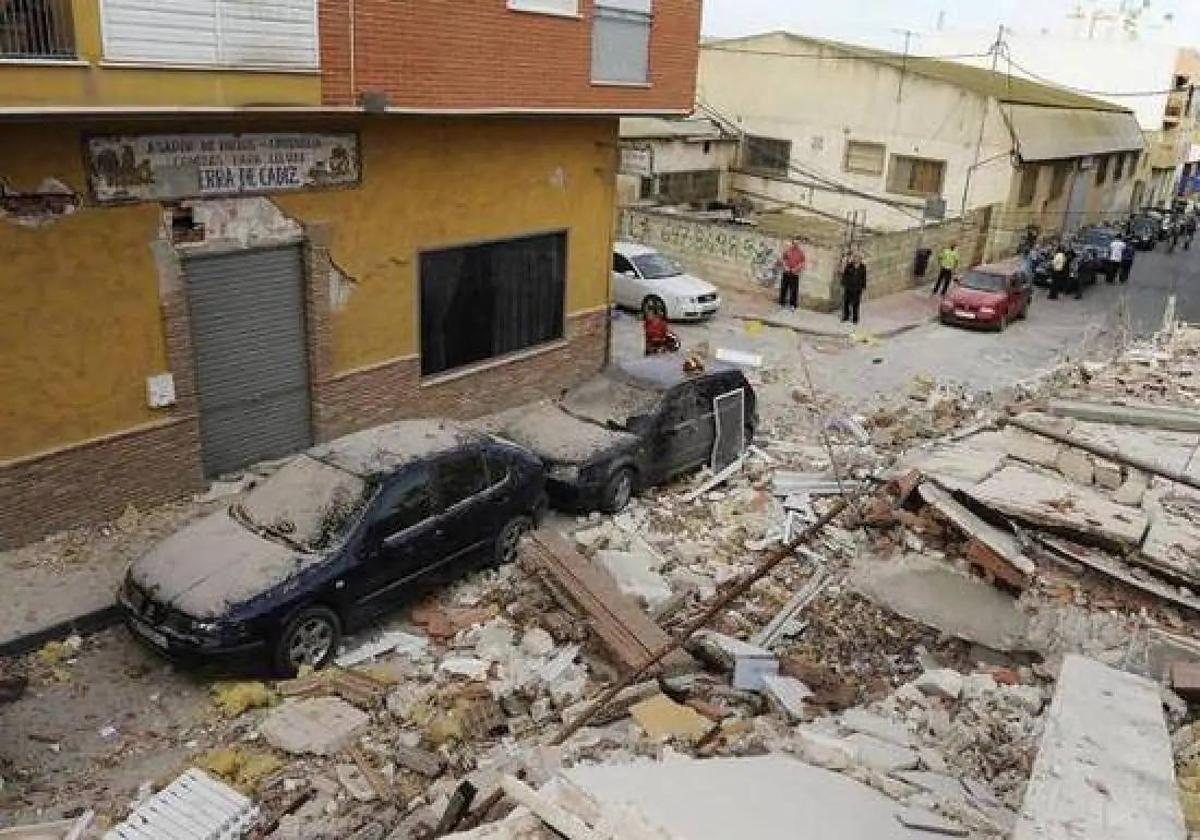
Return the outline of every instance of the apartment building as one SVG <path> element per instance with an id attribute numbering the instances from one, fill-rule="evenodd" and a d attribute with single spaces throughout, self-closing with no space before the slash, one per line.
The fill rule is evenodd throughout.
<path id="1" fill-rule="evenodd" d="M 14 545 L 57 528 L 97 520 L 194 491 L 207 480 L 357 429 L 408 416 L 470 417 L 556 392 L 604 364 L 619 117 L 684 115 L 692 111 L 701 6 L 693 0 L 313 0 L 0 0 L 0 495 L 0 545 Z"/>

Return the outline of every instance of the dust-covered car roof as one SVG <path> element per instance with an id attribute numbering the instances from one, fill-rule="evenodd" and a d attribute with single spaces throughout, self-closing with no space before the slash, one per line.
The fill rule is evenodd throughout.
<path id="1" fill-rule="evenodd" d="M 351 434 L 307 451 L 310 456 L 361 477 L 367 477 L 389 472 L 417 460 L 438 455 L 471 443 L 477 443 L 486 438 L 483 434 L 454 423 L 443 420 L 411 420 L 397 422 Z"/>
<path id="2" fill-rule="evenodd" d="M 618 380 L 622 380 L 646 388 L 662 391 L 666 391 L 685 381 L 699 379 L 709 376 L 739 370 L 734 366 L 719 362 L 708 362 L 705 371 L 698 373 L 686 373 L 683 368 L 684 357 L 675 355 L 655 355 L 619 362 L 608 368 L 604 373 Z"/>

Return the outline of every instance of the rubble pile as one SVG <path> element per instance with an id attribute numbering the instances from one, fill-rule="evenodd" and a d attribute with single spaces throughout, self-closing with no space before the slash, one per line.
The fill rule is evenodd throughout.
<path id="1" fill-rule="evenodd" d="M 383 838 L 581 836 L 647 838 L 682 836 L 666 810 L 604 794 L 621 769 L 722 784 L 748 768 L 764 768 L 845 801 L 889 826 L 878 837 L 1010 837 L 1025 813 L 1029 786 L 1053 783 L 1035 772 L 1060 674 L 1076 655 L 1143 677 L 1169 709 L 1182 800 L 1190 827 L 1200 831 L 1200 743 L 1188 703 L 1200 701 L 1200 494 L 1187 481 L 1200 477 L 1200 331 L 1182 329 L 1105 364 L 1066 365 L 1022 388 L 1005 404 L 930 380 L 918 380 L 901 400 L 858 415 L 821 416 L 803 393 L 764 426 L 736 472 L 649 491 L 618 516 L 569 519 L 527 541 L 520 564 L 476 574 L 410 609 L 400 620 L 345 649 L 333 669 L 275 683 L 221 688 L 212 697 L 226 719 L 217 747 L 189 761 L 253 798 L 259 814 L 255 836 Z M 742 596 L 713 613 L 713 603 L 775 560 L 780 561 Z M 799 545 L 794 539 L 844 502 L 846 512 Z M 642 663 L 675 640 L 682 646 L 642 674 Z M 610 687 L 616 694 L 597 710 L 592 702 Z M 687 782 L 662 783 L 687 795 Z"/>

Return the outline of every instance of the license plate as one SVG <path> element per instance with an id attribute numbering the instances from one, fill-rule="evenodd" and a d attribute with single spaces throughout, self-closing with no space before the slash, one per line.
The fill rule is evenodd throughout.
<path id="1" fill-rule="evenodd" d="M 961 310 L 955 310 L 955 316 L 959 318 L 972 320 L 977 317 L 975 313 Z"/>
<path id="2" fill-rule="evenodd" d="M 131 625 L 135 632 L 155 646 L 165 650 L 168 646 L 168 641 L 166 636 L 141 622 L 134 620 Z"/>

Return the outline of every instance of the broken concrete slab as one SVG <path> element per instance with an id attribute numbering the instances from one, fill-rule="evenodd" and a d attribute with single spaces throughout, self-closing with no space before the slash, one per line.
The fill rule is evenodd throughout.
<path id="1" fill-rule="evenodd" d="M 963 691 L 964 678 L 960 673 L 951 669 L 935 669 L 924 672 L 915 682 L 915 686 L 925 694 L 952 700 L 958 700 Z"/>
<path id="2" fill-rule="evenodd" d="M 1057 470 L 1074 483 L 1087 486 L 1093 484 L 1095 479 L 1095 468 L 1091 457 L 1086 453 L 1071 447 L 1064 447 L 1059 453 L 1055 466 Z"/>
<path id="3" fill-rule="evenodd" d="M 918 491 L 924 500 L 962 532 L 980 543 L 1002 562 L 1007 564 L 1024 579 L 1033 576 L 1037 566 L 1023 552 L 1015 536 L 998 528 L 983 520 L 957 501 L 947 492 L 931 482 L 924 482 L 918 487 Z"/>
<path id="4" fill-rule="evenodd" d="M 596 553 L 595 558 L 596 562 L 611 574 L 621 591 L 628 596 L 642 601 L 650 609 L 656 609 L 672 597 L 672 591 L 666 580 L 653 570 L 654 558 L 638 552 L 612 550 L 601 550 Z"/>
<path id="5" fill-rule="evenodd" d="M 344 750 L 370 721 L 368 715 L 340 698 L 320 697 L 301 700 L 288 700 L 271 712 L 259 726 L 259 732 L 266 741 L 276 748 L 295 754 L 333 755 Z"/>
<path id="6" fill-rule="evenodd" d="M 1064 661 L 1013 840 L 1074 840 L 1078 838 L 1104 838 L 1108 840 L 1183 840 L 1187 835 L 1176 791 L 1173 756 L 1157 686 L 1144 678 L 1121 672 L 1086 657 L 1068 656 Z"/>
<path id="7" fill-rule="evenodd" d="M 809 764 L 831 770 L 843 770 L 851 766 L 855 760 L 854 746 L 846 740 L 816 726 L 801 726 L 796 729 L 796 737 L 793 748 L 798 755 Z"/>
<path id="8" fill-rule="evenodd" d="M 897 820 L 906 827 L 934 834 L 957 837 L 966 837 L 971 832 L 946 818 L 924 809 L 912 807 L 907 807 L 897 813 Z"/>
<path id="9" fill-rule="evenodd" d="M 1049 400 L 1046 410 L 1053 415 L 1087 421 L 1118 425 L 1151 427 L 1159 430 L 1200 433 L 1200 413 L 1181 406 L 1166 406 L 1141 403 L 1106 403 L 1060 400 Z"/>
<path id="10" fill-rule="evenodd" d="M 1141 512 L 1114 503 L 1092 489 L 1068 483 L 1026 467 L 1012 465 L 967 492 L 977 502 L 1028 524 L 1063 534 L 1073 535 L 1087 542 L 1120 547 L 1134 547 L 1140 544 L 1149 526 L 1148 518 Z"/>
<path id="11" fill-rule="evenodd" d="M 1149 478 L 1146 473 L 1135 469 L 1129 469 L 1123 483 L 1113 492 L 1112 499 L 1115 503 L 1132 507 L 1140 507 L 1144 497 L 1149 487 Z"/>
<path id="12" fill-rule="evenodd" d="M 812 690 L 801 681 L 792 677 L 769 674 L 762 677 L 763 691 L 771 705 L 784 715 L 786 719 L 793 723 L 808 719 L 811 714 L 806 702 L 813 696 Z"/>
<path id="13" fill-rule="evenodd" d="M 1016 601 L 993 586 L 957 571 L 944 563 L 911 554 L 896 560 L 886 561 L 858 560 L 852 568 L 849 583 L 854 590 L 873 601 L 907 618 L 924 623 L 945 633 L 998 651 L 1007 652 L 1023 649 L 1029 618 L 1017 608 Z"/>
<path id="14" fill-rule="evenodd" d="M 699 760 L 683 759 L 659 763 L 645 762 L 604 766 L 582 766 L 566 771 L 566 776 L 598 800 L 607 803 L 630 802 L 646 819 L 674 836 L 691 840 L 723 840 L 749 836 L 759 840 L 795 840 L 800 826 L 805 836 L 843 840 L 929 840 L 928 834 L 903 827 L 895 818 L 896 804 L 882 794 L 846 776 L 818 768 L 786 756 L 772 755 L 762 757 Z"/>
<path id="15" fill-rule="evenodd" d="M 1013 458 L 1033 464 L 1050 468 L 1055 468 L 1062 448 L 1061 445 L 1042 437 L 1030 433 L 1012 426 L 1006 426 L 1003 432 L 1007 454 Z"/>
<path id="16" fill-rule="evenodd" d="M 764 648 L 715 631 L 706 631 L 697 634 L 693 641 L 707 650 L 726 667 L 733 669 L 733 686 L 739 690 L 750 691 L 762 691 L 764 676 L 779 673 L 779 662 L 776 656 Z"/>
<path id="17" fill-rule="evenodd" d="M 1116 491 L 1123 485 L 1124 477 L 1122 468 L 1117 464 L 1101 459 L 1093 459 L 1095 485 L 1104 489 Z"/>
<path id="18" fill-rule="evenodd" d="M 941 773 L 926 771 L 897 771 L 895 777 L 923 791 L 932 794 L 939 799 L 963 798 L 967 793 L 962 783 L 956 778 Z"/>
<path id="19" fill-rule="evenodd" d="M 1200 584 L 1200 524 L 1161 505 L 1155 501 L 1150 526 L 1141 549 L 1141 554 L 1130 558 L 1131 562 L 1145 566 L 1170 578 L 1188 584 Z"/>
<path id="20" fill-rule="evenodd" d="M 912 732 L 903 725 L 861 709 L 852 709 L 843 713 L 838 719 L 838 723 L 845 729 L 855 733 L 862 733 L 898 746 L 911 747 L 916 745 L 916 739 Z"/>
<path id="21" fill-rule="evenodd" d="M 445 766 L 445 762 L 440 755 L 429 751 L 403 745 L 397 745 L 394 749 L 394 753 L 397 763 L 403 767 L 427 778 L 435 778 L 440 775 Z"/>
<path id="22" fill-rule="evenodd" d="M 1002 433 L 986 432 L 946 446 L 942 445 L 930 450 L 916 450 L 906 454 L 901 458 L 898 469 L 902 472 L 914 469 L 925 475 L 942 480 L 949 479 L 971 485 L 978 484 L 1000 469 L 1006 456 L 1005 442 Z"/>
<path id="23" fill-rule="evenodd" d="M 919 754 L 913 749 L 904 747 L 864 734 L 857 732 L 845 739 L 853 748 L 855 763 L 886 773 L 894 773 L 898 771 L 915 769 L 919 764 Z"/>

